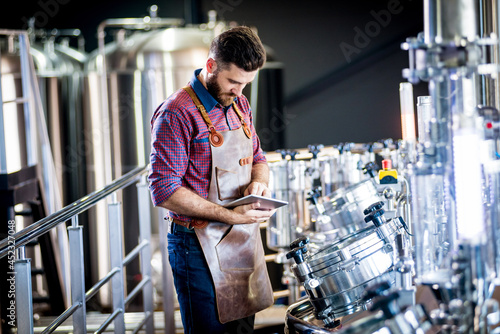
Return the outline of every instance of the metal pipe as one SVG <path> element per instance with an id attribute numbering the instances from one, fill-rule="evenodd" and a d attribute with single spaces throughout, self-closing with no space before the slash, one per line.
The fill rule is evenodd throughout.
<path id="1" fill-rule="evenodd" d="M 175 333 L 174 304 L 174 299 L 173 276 L 169 264 L 167 246 L 167 235 L 169 232 L 169 224 L 167 219 L 162 219 L 159 223 L 159 229 L 160 241 L 159 245 L 162 259 L 162 282 L 163 298 L 162 298 L 164 318 L 164 334 Z"/>
<path id="2" fill-rule="evenodd" d="M 101 287 L 105 285 L 113 276 L 115 274 L 121 271 L 120 270 L 119 268 L 115 267 L 104 277 L 100 280 L 92 287 L 88 290 L 85 297 L 85 301 L 88 302 L 91 298 L 95 296 Z"/>
<path id="3" fill-rule="evenodd" d="M 49 334 L 53 332 L 65 321 L 76 311 L 83 305 L 80 303 L 76 303 L 78 304 L 73 304 L 65 311 L 50 324 L 41 334 Z"/>
<path id="4" fill-rule="evenodd" d="M 4 117 L 3 106 L 5 102 L 3 100 L 2 91 L 2 80 L 0 80 L 0 129 L 3 129 L 0 133 L 0 174 L 6 174 L 7 172 L 6 153 L 6 138 L 4 128 L 5 130 L 4 121 Z M 1 70 L 1 61 L 0 64 L 0 73 L 2 73 Z M 1 49 L 0 52 L 0 60 L 2 55 L 1 54 Z"/>
<path id="5" fill-rule="evenodd" d="M 144 240 L 139 244 L 124 258 L 123 262 L 123 266 L 127 266 L 133 259 L 137 257 L 142 249 L 150 244 L 148 240 Z"/>
<path id="6" fill-rule="evenodd" d="M 29 80 L 25 79 L 30 77 L 30 66 L 28 57 L 29 47 L 27 34 L 19 34 L 19 40 L 20 56 L 22 84 L 22 89 L 23 95 L 27 100 L 24 104 L 24 116 L 25 128 L 26 142 L 27 162 L 28 166 L 35 165 L 38 159 L 35 148 L 36 139 L 36 135 L 34 123 L 35 119 L 34 112 L 31 107 L 34 103 L 33 95 L 34 93 L 30 86 Z"/>
<path id="7" fill-rule="evenodd" d="M 73 316 L 73 326 L 75 334 L 86 334 L 87 328 L 86 322 L 85 279 L 84 261 L 83 240 L 83 226 L 74 226 L 78 224 L 76 216 L 72 218 L 73 226 L 68 227 L 69 242 L 70 248 L 70 256 L 71 264 L 70 268 L 71 274 L 71 296 L 73 304 L 80 303 L 82 307 L 77 310 Z"/>
<path id="8" fill-rule="evenodd" d="M 147 167 L 138 167 L 106 186 L 70 204 L 59 211 L 44 218 L 17 233 L 13 236 L 16 241 L 16 248 L 23 246 L 34 239 L 39 237 L 47 232 L 56 226 L 65 222 L 75 215 L 79 214 L 90 208 L 99 201 L 108 196 L 112 193 L 133 183 L 136 182 L 139 177 L 147 172 Z M 8 241 L 6 237 L 0 243 L 0 259 L 7 255 L 8 249 Z"/>
<path id="9" fill-rule="evenodd" d="M 140 183 L 136 184 L 137 188 L 139 220 L 139 233 L 141 244 L 144 244 L 141 251 L 141 272 L 144 277 L 152 277 L 152 266 L 150 261 L 152 252 L 149 240 L 151 239 L 151 205 L 147 180 L 145 176 L 143 176 Z M 154 310 L 153 291 L 153 284 L 151 278 L 148 283 L 143 288 L 143 306 L 145 314 L 153 314 Z M 145 318 L 145 327 L 146 333 L 154 333 L 154 318 L 147 316 Z"/>
<path id="10" fill-rule="evenodd" d="M 273 294 L 273 298 L 276 300 L 280 298 L 286 297 L 290 296 L 291 292 L 288 288 L 287 290 L 274 291 Z"/>
<path id="11" fill-rule="evenodd" d="M 143 326 L 150 320 L 153 320 L 153 316 L 152 318 L 153 313 L 149 312 L 147 312 L 146 314 L 145 312 L 145 317 L 143 319 L 134 330 L 133 333 L 134 334 L 138 333 Z M 148 332 L 147 329 L 146 332 Z"/>
<path id="12" fill-rule="evenodd" d="M 31 273 L 31 259 L 23 259 L 21 260 L 17 260 L 14 265 L 15 272 L 10 273 L 10 278 L 15 280 L 15 311 L 18 333 L 23 334 L 33 333 L 33 307 L 32 296 Z M 10 281 L 9 285 L 13 283 Z"/>
<path id="13" fill-rule="evenodd" d="M 23 104 L 29 101 L 27 100 L 29 99 L 23 98 L 15 98 L 15 99 L 3 101 L 3 104 L 15 103 L 16 104 Z"/>
<path id="14" fill-rule="evenodd" d="M 128 295 L 124 302 L 126 307 L 130 304 L 137 295 L 142 290 L 145 285 L 151 282 L 151 278 L 146 276 L 146 277 L 143 278 L 139 283 Z"/>
<path id="15" fill-rule="evenodd" d="M 119 314 L 123 313 L 123 310 L 121 309 L 117 309 L 112 313 L 94 333 L 95 334 L 103 333 L 106 329 L 111 323 Z"/>
<path id="16" fill-rule="evenodd" d="M 108 208 L 109 236 L 110 262 L 111 266 L 119 268 L 120 272 L 113 276 L 111 284 L 112 286 L 112 291 L 113 311 L 124 310 L 114 319 L 114 330 L 118 333 L 125 333 L 124 313 L 125 309 L 124 298 L 124 289 L 123 261 L 122 230 L 121 209 L 122 211 L 121 203 L 109 203 Z"/>

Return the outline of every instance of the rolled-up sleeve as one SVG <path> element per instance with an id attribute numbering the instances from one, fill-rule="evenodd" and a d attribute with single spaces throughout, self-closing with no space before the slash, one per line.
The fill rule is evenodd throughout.
<path id="1" fill-rule="evenodd" d="M 155 112 L 151 124 L 151 141 L 150 170 L 148 178 L 150 191 L 153 203 L 156 206 L 162 203 L 166 200 L 178 189 L 182 186 L 189 160 L 189 142 L 191 127 L 182 117 L 182 112 L 177 108 L 170 109 L 168 105 L 161 105 Z"/>

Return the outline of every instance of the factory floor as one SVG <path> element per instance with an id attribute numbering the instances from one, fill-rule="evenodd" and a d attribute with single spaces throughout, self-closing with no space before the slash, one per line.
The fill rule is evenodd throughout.
<path id="1" fill-rule="evenodd" d="M 284 329 L 285 313 L 288 306 L 280 305 L 273 305 L 273 306 L 256 314 L 255 323 L 255 334 L 282 334 Z M 94 312 L 87 312 L 87 332 L 94 333 L 110 314 L 105 314 Z M 143 313 L 125 313 L 125 321 L 127 333 L 131 333 L 143 317 Z M 164 316 L 163 312 L 154 312 L 154 318 L 155 334 L 174 334 L 172 333 L 165 333 L 164 320 Z M 41 333 L 55 319 L 52 317 L 43 317 L 35 321 L 34 333 Z M 71 318 L 63 323 L 54 333 L 72 333 L 73 331 Z M 175 325 L 175 334 L 180 334 L 184 333 L 181 320 L 180 314 L 177 309 L 174 313 Z M 110 325 L 104 333 L 114 333 L 113 325 Z M 144 333 L 144 331 L 139 331 L 139 333 Z"/>

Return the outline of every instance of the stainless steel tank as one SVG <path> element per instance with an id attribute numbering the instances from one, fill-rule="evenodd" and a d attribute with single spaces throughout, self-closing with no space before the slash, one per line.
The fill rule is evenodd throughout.
<path id="1" fill-rule="evenodd" d="M 325 210 L 324 214 L 330 218 L 332 229 L 338 230 L 339 237 L 343 237 L 358 230 L 366 228 L 363 211 L 372 204 L 382 200 L 382 198 L 378 193 L 375 183 L 372 179 L 365 179 L 365 180 L 345 188 L 341 188 L 324 198 L 323 206 Z"/>
<path id="2" fill-rule="evenodd" d="M 75 59 L 71 60 L 53 48 L 53 44 L 47 44 L 47 49 L 40 44 L 30 43 L 28 33 L 23 31 L 2 31 L 0 38 L 1 95 L 3 123 L 2 135 L 5 139 L 5 145 L 6 166 L 0 169 L 8 174 L 37 165 L 37 176 L 40 194 L 32 193 L 33 199 L 42 199 L 44 214 L 48 215 L 62 208 L 61 183 L 61 173 L 56 172 L 62 161 L 54 162 L 55 151 L 63 152 L 61 142 L 52 139 L 64 137 L 62 133 L 68 134 L 64 125 L 53 127 L 54 132 L 47 131 L 47 122 L 52 118 L 60 118 L 70 113 L 65 107 L 65 98 L 60 90 L 64 85 L 61 79 L 66 75 L 76 75 L 76 67 L 83 68 L 83 64 Z M 57 288 L 62 290 L 62 300 L 58 300 L 59 305 L 51 305 L 52 310 L 63 309 L 69 304 L 69 265 L 68 242 L 65 227 L 61 226 L 49 233 L 54 252 L 55 274 L 58 278 Z M 47 293 L 47 283 L 39 276 L 35 276 L 33 284 L 33 288 L 42 295 Z M 41 253 L 28 248 L 29 256 L 33 258 L 35 266 L 42 267 Z M 32 223 L 32 218 L 17 216 L 18 230 Z M 16 203 L 26 207 L 28 203 Z"/>
<path id="3" fill-rule="evenodd" d="M 86 65 L 85 87 L 87 92 L 86 107 L 85 133 L 88 137 L 91 152 L 88 163 L 89 191 L 99 188 L 137 166 L 149 163 L 150 141 L 150 119 L 155 109 L 171 94 L 188 83 L 195 69 L 203 66 L 207 56 L 210 43 L 215 35 L 214 29 L 203 29 L 199 27 L 172 27 L 146 31 L 130 31 L 125 24 L 118 34 L 119 38 L 92 53 Z M 97 269 L 95 280 L 108 270 L 107 249 L 102 249 L 108 234 L 105 207 L 97 207 L 94 213 L 97 224 L 92 224 L 91 239 L 94 244 L 92 258 L 92 262 Z M 124 214 L 132 222 L 137 220 L 137 207 L 126 204 L 134 202 L 136 192 L 132 190 L 124 191 L 119 200 L 123 202 Z M 138 227 L 131 223 L 125 236 L 125 252 L 130 251 L 137 243 Z M 127 277 L 134 277 L 134 266 L 138 267 L 138 260 L 127 266 Z M 153 221 L 153 232 L 157 231 L 158 221 Z M 132 278 L 127 281 L 129 288 L 135 284 Z M 113 27 L 120 22 L 114 21 Z M 107 75 L 103 81 L 103 72 Z M 102 301 L 108 299 L 103 295 Z"/>
<path id="4" fill-rule="evenodd" d="M 417 304 L 402 309 L 396 308 L 399 313 L 387 315 L 386 312 L 381 311 L 368 313 L 369 312 L 361 312 L 350 317 L 346 317 L 336 328 L 328 328 L 319 320 L 314 316 L 314 308 L 309 300 L 302 300 L 290 306 L 287 310 L 285 321 L 285 334 L 328 334 L 333 332 L 339 334 L 363 334 L 374 333 L 397 334 L 403 333 L 408 334 L 417 334 L 436 333 L 432 320 L 423 305 Z"/>
<path id="5" fill-rule="evenodd" d="M 269 161 L 270 175 L 269 182 L 269 186 L 274 198 L 287 201 L 290 203 L 283 209 L 278 210 L 274 216 L 270 218 L 267 228 L 267 246 L 271 249 L 280 252 L 288 249 L 291 242 L 304 233 L 310 223 L 309 216 L 308 203 L 306 199 L 307 193 L 311 188 L 311 183 L 307 175 L 308 162 L 300 159 L 288 159 L 285 157 L 276 161 Z"/>
<path id="6" fill-rule="evenodd" d="M 36 72 L 42 107 L 45 115 L 47 130 L 47 135 L 49 139 L 57 182 L 57 190 L 60 195 L 61 207 L 69 204 L 86 195 L 85 170 L 85 156 L 81 150 L 83 142 L 83 69 L 87 56 L 85 52 L 71 47 L 63 41 L 60 31 L 54 30 L 48 34 L 43 33 L 41 38 L 33 36 L 31 51 Z M 68 253 L 69 249 L 63 240 L 59 237 L 60 252 Z M 65 281 L 69 282 L 69 261 L 64 273 Z M 85 237 L 88 238 L 88 230 L 85 228 Z M 74 36 L 78 38 L 78 31 L 74 31 Z M 69 283 L 66 292 L 69 297 Z M 42 285 L 38 276 L 38 286 Z M 65 254 L 66 259 L 69 254 Z"/>
<path id="7" fill-rule="evenodd" d="M 287 258 L 293 258 L 296 262 L 291 268 L 298 281 L 303 287 L 315 309 L 316 318 L 323 320 L 327 326 L 331 325 L 340 317 L 366 309 L 366 302 L 362 300 L 362 295 L 368 285 L 380 280 L 387 281 L 389 285 L 394 284 L 395 276 L 393 270 L 393 249 L 392 244 L 397 234 L 401 233 L 402 227 L 398 218 L 383 223 L 375 222 L 374 225 L 343 237 L 337 241 L 316 251 L 308 249 L 308 238 L 297 239 L 291 246 L 292 250 L 287 254 Z M 373 212 L 374 217 L 379 213 Z"/>
<path id="8" fill-rule="evenodd" d="M 24 105 L 16 102 L 18 98 L 23 97 L 23 88 L 21 80 L 21 61 L 16 42 L 13 36 L 1 36 L 0 43 L 0 62 L 1 76 L 2 80 L 1 85 L 3 119 L 4 127 L 2 130 L 5 142 L 5 151 L 6 159 L 2 163 L 2 172 L 12 173 L 28 165 L 28 159 L 29 153 L 27 147 L 27 131 L 25 125 Z M 30 160 L 30 165 L 34 162 Z"/>
<path id="9" fill-rule="evenodd" d="M 86 194 L 85 175 L 85 163 L 83 113 L 83 81 L 84 75 L 83 70 L 87 57 L 86 53 L 60 42 L 61 36 L 56 33 L 40 38 L 36 38 L 32 45 L 31 51 L 37 73 L 38 81 L 43 108 L 46 116 L 49 137 L 56 170 L 59 189 L 64 205 L 70 204 Z"/>

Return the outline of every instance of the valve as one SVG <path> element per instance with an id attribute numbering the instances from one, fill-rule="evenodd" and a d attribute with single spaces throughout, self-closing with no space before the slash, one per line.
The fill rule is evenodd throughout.
<path id="1" fill-rule="evenodd" d="M 368 175 L 372 178 L 376 177 L 375 176 L 375 173 L 378 169 L 378 165 L 374 162 L 369 162 L 364 166 L 360 169 L 364 172 L 363 173 Z"/>
<path id="2" fill-rule="evenodd" d="M 324 146 L 321 144 L 317 144 L 319 145 L 308 145 L 309 152 L 312 154 L 312 159 L 317 159 L 317 157 L 320 151 Z"/>
<path id="3" fill-rule="evenodd" d="M 304 262 L 304 254 L 308 253 L 306 252 L 308 251 L 306 246 L 304 244 L 303 246 L 297 247 L 293 249 L 286 254 L 286 258 L 289 259 L 293 258 L 296 264 L 300 264 Z"/>
<path id="4" fill-rule="evenodd" d="M 349 143 L 343 143 L 343 151 L 346 152 L 351 152 L 354 145 L 355 144 L 351 142 Z"/>
<path id="5" fill-rule="evenodd" d="M 367 215 L 372 212 L 380 209 L 384 206 L 384 202 L 383 201 L 379 201 L 372 204 L 367 208 L 364 210 L 364 214 Z"/>
<path id="6" fill-rule="evenodd" d="M 318 186 L 319 187 L 315 187 L 308 192 L 308 196 L 310 196 L 305 199 L 310 202 L 314 205 L 317 206 L 318 204 L 318 198 L 322 196 L 321 195 L 322 188 Z"/>
<path id="7" fill-rule="evenodd" d="M 282 159 L 285 160 L 287 155 L 288 155 L 288 151 L 285 149 L 277 149 L 276 152 L 280 154 Z"/>
<path id="8" fill-rule="evenodd" d="M 379 143 L 383 144 L 383 147 L 387 149 L 388 148 L 390 148 L 393 144 L 393 140 L 392 138 L 388 138 L 386 139 L 382 139 L 378 141 Z"/>
<path id="9" fill-rule="evenodd" d="M 369 286 L 368 286 L 363 295 L 362 299 L 365 301 L 369 301 L 375 297 L 379 296 L 380 295 L 391 288 L 391 286 L 390 282 L 386 281 L 381 281 L 383 282 L 376 283 Z"/>
<path id="10" fill-rule="evenodd" d="M 374 151 L 374 144 L 372 143 L 368 143 L 367 146 L 367 150 L 369 153 L 373 153 Z"/>
<path id="11" fill-rule="evenodd" d="M 290 249 L 292 249 L 292 250 L 296 248 L 304 246 L 308 244 L 310 240 L 309 237 L 303 236 L 299 238 L 298 238 L 291 243 L 290 245 Z"/>
<path id="12" fill-rule="evenodd" d="M 365 222 L 367 223 L 371 221 L 372 221 L 375 226 L 378 227 L 382 226 L 384 224 L 385 220 L 383 215 L 385 211 L 383 209 L 379 209 L 369 213 L 364 219 Z"/>
<path id="13" fill-rule="evenodd" d="M 372 305 L 369 310 L 373 312 L 380 310 L 382 310 L 383 314 L 386 319 L 390 319 L 392 318 L 401 312 L 401 310 L 395 301 L 399 298 L 399 293 L 396 291 L 390 291 L 391 285 L 388 281 L 384 281 L 368 287 L 363 297 L 364 301 L 372 300 Z"/>
<path id="14" fill-rule="evenodd" d="M 344 150 L 344 145 L 345 144 L 341 143 L 335 147 L 338 149 L 339 153 L 339 154 L 343 154 Z"/>
<path id="15" fill-rule="evenodd" d="M 286 254 L 286 258 L 289 259 L 293 258 L 297 264 L 299 264 L 304 262 L 304 254 L 306 254 L 308 250 L 306 246 L 309 242 L 309 237 L 303 236 L 293 241 L 290 245 L 291 251 L 290 251 Z"/>
<path id="16" fill-rule="evenodd" d="M 382 216 L 385 212 L 382 208 L 384 204 L 384 202 L 381 201 L 374 203 L 364 210 L 365 217 L 364 220 L 367 223 L 371 221 L 372 221 L 375 226 L 379 227 L 384 224 L 385 220 L 386 219 Z"/>

